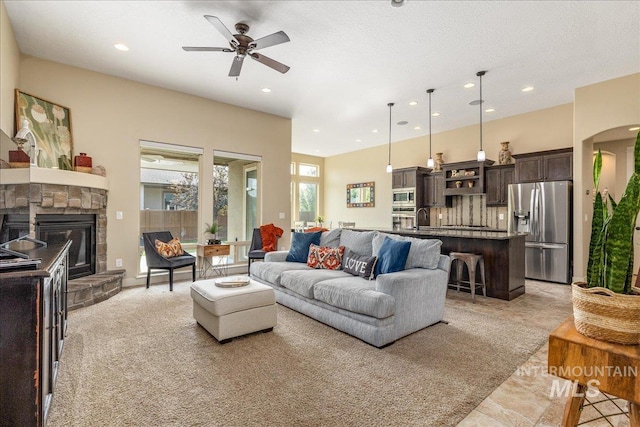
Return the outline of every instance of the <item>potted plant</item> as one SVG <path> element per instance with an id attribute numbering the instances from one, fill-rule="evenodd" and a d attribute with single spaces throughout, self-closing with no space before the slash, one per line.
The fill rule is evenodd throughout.
<path id="1" fill-rule="evenodd" d="M 210 224 L 206 223 L 205 226 L 204 234 L 209 236 L 209 239 L 207 240 L 207 244 L 218 244 L 221 242 L 220 241 L 216 239 L 216 235 L 218 227 L 218 225 L 215 221 Z"/>
<path id="2" fill-rule="evenodd" d="M 318 224 L 319 227 L 322 227 L 325 220 L 323 216 L 319 215 L 316 220 Z"/>
<path id="3" fill-rule="evenodd" d="M 587 271 L 587 282 L 572 284 L 573 307 L 576 329 L 581 333 L 589 337 L 622 344 L 640 344 L 640 290 L 632 285 L 633 261 L 633 239 L 635 226 L 640 208 L 640 131 L 636 139 L 634 150 L 634 171 L 620 200 L 617 204 L 609 194 L 609 200 L 604 199 L 598 188 L 602 164 L 602 156 L 600 150 L 595 157 L 593 172 L 595 189 L 594 205 Z"/>

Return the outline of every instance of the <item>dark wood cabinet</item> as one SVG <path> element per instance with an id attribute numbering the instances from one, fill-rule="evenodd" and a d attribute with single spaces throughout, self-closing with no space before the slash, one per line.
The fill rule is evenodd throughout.
<path id="1" fill-rule="evenodd" d="M 61 355 L 66 330 L 67 308 L 66 294 L 68 271 L 68 253 L 70 242 L 62 246 L 52 246 L 28 251 L 30 258 L 41 258 L 40 269 L 0 273 L 0 363 L 4 368 L 0 370 L 0 416 L 2 425 L 29 426 L 44 426 L 51 400 Z"/>
<path id="2" fill-rule="evenodd" d="M 514 183 L 515 177 L 515 165 L 512 164 L 508 165 L 502 165 L 490 167 L 485 170 L 486 206 L 506 206 L 508 203 L 508 185 Z"/>
<path id="3" fill-rule="evenodd" d="M 393 170 L 392 175 L 392 188 L 414 188 L 422 185 L 422 178 L 428 171 L 428 169 L 416 166 L 416 167 L 401 168 Z"/>
<path id="4" fill-rule="evenodd" d="M 515 179 L 517 183 L 549 181 L 572 180 L 573 164 L 573 148 L 563 149 L 514 155 L 515 163 Z"/>
<path id="5" fill-rule="evenodd" d="M 485 169 L 495 163 L 491 160 L 487 160 L 483 162 L 471 161 L 452 163 L 443 164 L 444 180 L 444 196 L 461 195 L 466 195 L 483 194 L 485 191 Z"/>
<path id="6" fill-rule="evenodd" d="M 424 207 L 451 207 L 451 198 L 444 195 L 445 182 L 444 173 L 442 172 L 433 172 L 425 174 L 424 178 L 423 194 Z"/>

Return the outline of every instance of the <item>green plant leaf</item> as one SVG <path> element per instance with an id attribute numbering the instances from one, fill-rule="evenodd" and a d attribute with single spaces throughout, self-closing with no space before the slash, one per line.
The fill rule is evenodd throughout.
<path id="1" fill-rule="evenodd" d="M 599 148 L 598 151 L 594 160 L 593 173 L 593 179 L 595 191 L 599 191 L 599 180 L 601 175 L 602 163 L 602 156 L 601 151 Z"/>
<path id="2" fill-rule="evenodd" d="M 596 192 L 594 200 L 591 235 L 589 249 L 589 254 L 587 270 L 587 287 L 593 287 L 600 286 L 599 279 L 602 268 L 602 243 L 603 227 L 605 222 L 606 210 L 601 194 Z"/>
<path id="3" fill-rule="evenodd" d="M 617 293 L 623 293 L 625 289 L 629 289 L 631 284 L 626 282 L 630 276 L 628 272 L 630 258 L 633 252 L 633 236 L 637 217 L 640 210 L 640 174 L 634 173 L 631 177 L 624 193 L 612 214 L 605 238 L 604 245 L 605 256 L 604 277 L 604 286 Z M 640 144 L 640 137 L 637 142 L 636 147 Z"/>
<path id="4" fill-rule="evenodd" d="M 637 135 L 636 140 L 634 151 L 634 173 L 640 175 L 640 130 Z"/>

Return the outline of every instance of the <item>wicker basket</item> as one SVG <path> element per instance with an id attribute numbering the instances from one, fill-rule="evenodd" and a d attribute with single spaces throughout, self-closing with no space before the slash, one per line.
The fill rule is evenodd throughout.
<path id="1" fill-rule="evenodd" d="M 583 335 L 600 340 L 627 345 L 635 345 L 640 344 L 640 295 L 630 295 L 618 294 L 608 289 L 600 287 L 586 288 L 586 283 L 573 283 L 572 288 L 573 312 L 576 329 Z"/>

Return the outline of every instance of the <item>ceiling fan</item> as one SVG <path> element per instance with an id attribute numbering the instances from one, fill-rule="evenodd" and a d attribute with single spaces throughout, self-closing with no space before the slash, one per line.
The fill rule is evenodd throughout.
<path id="1" fill-rule="evenodd" d="M 203 15 L 229 42 L 230 48 L 214 47 L 197 47 L 183 46 L 184 51 L 210 51 L 235 52 L 236 54 L 229 72 L 229 77 L 239 77 L 244 60 L 247 55 L 253 59 L 273 69 L 282 73 L 286 73 L 290 67 L 254 51 L 291 41 L 284 31 L 279 31 L 270 35 L 255 40 L 245 34 L 249 31 L 249 26 L 241 22 L 236 24 L 235 28 L 238 34 L 233 35 L 220 20 L 217 16 Z"/>

